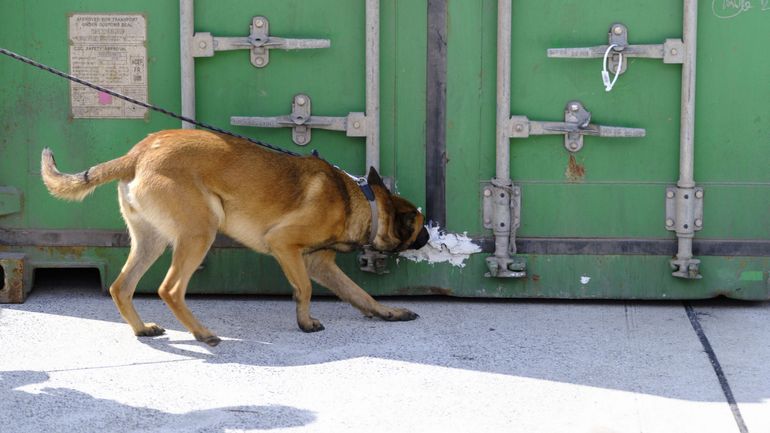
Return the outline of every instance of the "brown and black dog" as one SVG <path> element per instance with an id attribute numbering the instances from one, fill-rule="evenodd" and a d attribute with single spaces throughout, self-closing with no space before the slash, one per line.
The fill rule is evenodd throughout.
<path id="1" fill-rule="evenodd" d="M 121 314 L 137 336 L 156 336 L 165 332 L 158 324 L 142 322 L 133 305 L 132 298 L 138 281 L 169 244 L 173 250 L 171 265 L 158 293 L 178 319 L 198 340 L 214 346 L 221 340 L 198 321 L 184 303 L 187 284 L 220 231 L 252 249 L 275 257 L 293 288 L 299 328 L 307 332 L 323 330 L 321 323 L 310 315 L 311 279 L 326 287 L 369 317 L 374 316 L 393 321 L 413 320 L 418 316 L 409 310 L 384 306 L 376 301 L 342 272 L 335 262 L 335 252 L 349 252 L 371 242 L 371 247 L 379 251 L 393 252 L 422 247 L 428 239 L 423 216 L 413 204 L 389 192 L 374 168 L 370 170 L 368 181 L 374 193 L 377 221 L 373 224 L 370 204 L 360 186 L 345 173 L 318 157 L 298 157 L 265 150 L 239 138 L 198 130 L 168 130 L 152 134 L 137 144 L 124 156 L 94 166 L 76 175 L 58 172 L 51 150 L 43 149 L 41 167 L 43 180 L 51 194 L 59 198 L 80 201 L 100 185 L 117 179 L 120 209 L 131 236 L 130 254 L 121 272 L 109 291 Z M 371 227 L 377 228 L 370 239 Z"/>

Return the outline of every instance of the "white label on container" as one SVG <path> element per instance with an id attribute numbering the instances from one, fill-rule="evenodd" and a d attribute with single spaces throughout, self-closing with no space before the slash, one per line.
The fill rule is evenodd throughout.
<path id="1" fill-rule="evenodd" d="M 70 63 L 70 73 L 77 77 L 146 103 L 148 96 L 146 38 L 146 17 L 140 14 L 82 14 L 78 13 L 69 15 Z M 144 118 L 148 109 L 73 82 L 71 86 L 71 99 L 72 117 L 77 118 Z"/>

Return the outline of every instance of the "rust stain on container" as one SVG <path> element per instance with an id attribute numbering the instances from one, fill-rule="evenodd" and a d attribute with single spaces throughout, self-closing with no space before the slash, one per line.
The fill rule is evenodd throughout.
<path id="1" fill-rule="evenodd" d="M 573 153 L 570 153 L 567 167 L 565 171 L 565 176 L 569 182 L 580 182 L 584 180 L 585 174 L 585 166 L 581 164 L 577 163 L 576 159 Z"/>

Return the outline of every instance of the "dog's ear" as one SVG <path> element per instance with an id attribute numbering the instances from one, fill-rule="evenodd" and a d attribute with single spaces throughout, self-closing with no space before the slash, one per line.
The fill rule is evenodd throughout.
<path id="1" fill-rule="evenodd" d="M 382 179 L 377 171 L 374 167 L 370 167 L 370 169 L 367 178 L 367 183 L 371 185 L 377 185 L 382 187 L 387 190 L 387 188 L 384 183 Z"/>

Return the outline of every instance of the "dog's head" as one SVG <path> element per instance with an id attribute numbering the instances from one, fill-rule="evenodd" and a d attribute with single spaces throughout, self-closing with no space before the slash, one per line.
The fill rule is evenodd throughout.
<path id="1" fill-rule="evenodd" d="M 410 249 L 420 249 L 429 241 L 429 234 L 424 225 L 424 216 L 412 203 L 391 193 L 376 170 L 371 167 L 366 181 L 374 188 L 383 191 L 379 196 L 378 205 L 381 215 L 380 220 L 381 224 L 374 242 L 374 247 L 381 251 L 398 252 Z"/>

